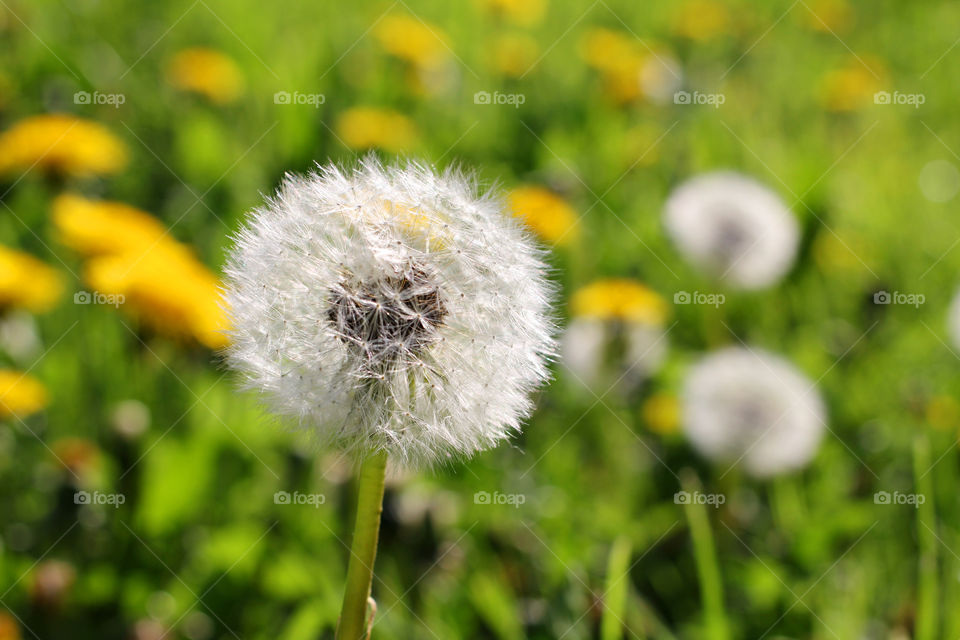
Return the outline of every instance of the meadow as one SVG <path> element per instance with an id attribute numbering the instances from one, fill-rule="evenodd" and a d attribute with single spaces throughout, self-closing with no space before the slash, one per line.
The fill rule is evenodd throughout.
<path id="1" fill-rule="evenodd" d="M 64 638 L 333 639 L 343 591 L 356 490 L 351 459 L 284 428 L 224 366 L 218 284 L 233 234 L 285 177 L 331 162 L 349 165 L 369 153 L 474 171 L 544 243 L 556 288 L 561 351 L 521 433 L 496 449 L 422 470 L 394 469 L 388 481 L 373 592 L 377 605 L 372 638 L 620 639 L 960 638 L 960 465 L 960 314 L 950 310 L 959 283 L 960 124 L 955 116 L 960 3 L 881 0 L 595 0 L 361 1 L 348 4 L 195 0 L 120 5 L 86 0 L 0 0 L 0 640 Z M 822 438 L 801 465 L 775 473 L 754 473 L 738 458 L 715 460 L 691 442 L 685 381 L 703 356 L 730 347 L 774 353 L 801 374 L 823 406 Z M 665 224 L 665 208 L 680 184 L 715 171 L 736 171 L 776 194 L 796 222 L 796 252 L 773 282 L 746 288 L 691 261 Z M 585 317 L 610 330 L 597 347 L 567 332 Z M 647 339 L 637 359 L 625 340 Z"/>

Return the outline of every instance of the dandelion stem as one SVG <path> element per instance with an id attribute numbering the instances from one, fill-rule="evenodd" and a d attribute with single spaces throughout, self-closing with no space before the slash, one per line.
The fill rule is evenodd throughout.
<path id="1" fill-rule="evenodd" d="M 373 568 L 376 555 L 384 489 L 387 454 L 382 452 L 371 455 L 362 462 L 359 475 L 356 519 L 348 567 L 344 600 L 336 636 L 337 640 L 363 640 L 367 638 L 367 612 L 373 577 Z"/>
<path id="2" fill-rule="evenodd" d="M 706 505 L 694 499 L 687 501 L 684 507 L 693 544 L 694 555 L 701 591 L 706 631 L 705 637 L 711 640 L 727 640 L 728 636 L 726 617 L 724 610 L 722 581 Z M 697 476 L 691 472 L 683 475 L 682 483 L 685 490 L 692 496 L 700 492 L 701 486 Z"/>
<path id="3" fill-rule="evenodd" d="M 916 483 L 917 499 L 923 499 L 922 503 L 917 504 L 917 534 L 920 547 L 918 573 L 917 617 L 914 637 L 920 640 L 931 640 L 938 636 L 938 592 L 936 522 L 932 477 L 929 473 L 929 442 L 926 437 L 917 437 L 914 449 L 914 464 Z"/>

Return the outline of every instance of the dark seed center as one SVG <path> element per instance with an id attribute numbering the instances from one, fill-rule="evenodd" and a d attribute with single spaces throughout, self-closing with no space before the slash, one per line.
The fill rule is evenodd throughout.
<path id="1" fill-rule="evenodd" d="M 392 364 L 405 354 L 415 355 L 432 342 L 447 312 L 437 287 L 423 268 L 414 266 L 401 275 L 372 282 L 341 282 L 331 292 L 328 316 L 340 339 L 372 363 Z"/>

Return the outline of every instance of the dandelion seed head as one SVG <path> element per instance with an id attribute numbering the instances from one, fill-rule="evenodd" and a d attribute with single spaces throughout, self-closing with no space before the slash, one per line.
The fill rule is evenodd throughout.
<path id="1" fill-rule="evenodd" d="M 815 386 L 790 363 L 775 355 L 755 349 L 727 348 L 706 356 L 690 371 L 685 381 L 682 400 L 683 428 L 693 446 L 704 456 L 719 462 L 742 465 L 752 476 L 765 477 L 804 467 L 816 453 L 825 428 L 826 408 Z"/>
<path id="2" fill-rule="evenodd" d="M 381 450 L 403 464 L 417 467 L 483 450 L 516 432 L 532 408 L 531 394 L 548 376 L 547 359 L 553 352 L 553 324 L 549 311 L 552 294 L 541 252 L 495 194 L 478 195 L 474 179 L 453 170 L 440 174 L 418 163 L 388 168 L 370 157 L 351 170 L 327 166 L 308 176 L 287 175 L 277 195 L 253 213 L 240 233 L 226 269 L 226 299 L 233 325 L 227 362 L 243 374 L 246 384 L 261 393 L 270 410 L 309 431 L 319 443 L 362 455 Z"/>
<path id="3" fill-rule="evenodd" d="M 665 224 L 667 231 L 680 251 L 694 266 L 735 287 L 746 289 L 756 289 L 770 286 L 783 277 L 793 264 L 799 243 L 799 230 L 797 222 L 777 194 L 751 178 L 732 172 L 714 172 L 695 177 L 680 185 L 670 196 L 665 207 Z"/>

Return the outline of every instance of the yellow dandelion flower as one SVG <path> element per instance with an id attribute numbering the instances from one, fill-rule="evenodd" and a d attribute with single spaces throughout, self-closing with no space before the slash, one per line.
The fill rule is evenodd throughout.
<path id="1" fill-rule="evenodd" d="M 581 41 L 580 53 L 586 63 L 597 70 L 611 72 L 619 71 L 629 67 L 635 67 L 641 56 L 639 42 L 624 32 L 603 28 L 589 29 Z"/>
<path id="2" fill-rule="evenodd" d="M 170 240 L 163 225 L 151 215 L 134 207 L 118 202 L 92 200 L 73 194 L 63 194 L 55 199 L 52 208 L 52 217 L 63 244 L 86 256 L 120 253 L 148 248 L 159 242 Z"/>
<path id="3" fill-rule="evenodd" d="M 167 78 L 171 85 L 180 90 L 199 94 L 214 102 L 222 104 L 232 102 L 243 93 L 245 83 L 241 70 L 232 58 L 214 49 L 197 47 L 185 49 L 177 53 L 167 65 Z"/>
<path id="4" fill-rule="evenodd" d="M 63 282 L 59 272 L 41 261 L 25 253 L 0 246 L 0 308 L 11 307 L 20 307 L 35 312 L 42 312 L 52 307 L 63 291 Z"/>
<path id="5" fill-rule="evenodd" d="M 883 67 L 875 59 L 859 58 L 852 58 L 845 66 L 832 70 L 825 75 L 822 81 L 820 95 L 821 101 L 828 110 L 839 112 L 852 111 L 867 105 L 873 103 L 875 94 L 882 86 Z"/>
<path id="6" fill-rule="evenodd" d="M 643 420 L 650 430 L 663 435 L 669 435 L 677 432 L 680 424 L 680 404 L 676 396 L 659 392 L 648 398 L 642 407 Z"/>
<path id="7" fill-rule="evenodd" d="M 521 218 L 526 225 L 544 241 L 553 245 L 566 243 L 576 237 L 578 226 L 578 217 L 570 205 L 554 193 L 542 187 L 530 185 L 516 188 L 509 193 L 508 201 L 514 216 Z"/>
<path id="8" fill-rule="evenodd" d="M 0 611 L 0 640 L 20 640 L 22 639 L 17 622 L 13 617 L 5 612 Z"/>
<path id="9" fill-rule="evenodd" d="M 84 278 L 99 294 L 121 296 L 123 308 L 155 331 L 181 339 L 192 338 L 210 348 L 219 348 L 226 345 L 226 338 L 221 332 L 227 328 L 226 317 L 220 307 L 220 293 L 218 279 L 182 245 L 171 242 L 158 244 L 142 253 L 132 252 L 96 257 L 87 262 Z"/>
<path id="10" fill-rule="evenodd" d="M 581 42 L 580 54 L 588 65 L 600 72 L 604 87 L 604 93 L 619 103 L 628 103 L 643 97 L 642 77 L 650 56 L 637 40 L 626 33 L 603 28 L 596 28 L 588 31 Z"/>
<path id="11" fill-rule="evenodd" d="M 676 34 L 697 41 L 704 41 L 727 32 L 730 24 L 730 18 L 725 6 L 716 0 L 690 0 L 682 3 L 680 9 L 676 15 L 673 27 Z"/>
<path id="12" fill-rule="evenodd" d="M 853 9 L 846 0 L 810 0 L 806 5 L 806 10 L 797 14 L 804 25 L 814 30 L 829 33 L 837 34 L 849 30 L 854 20 Z"/>
<path id="13" fill-rule="evenodd" d="M 664 299 L 651 289 L 636 281 L 628 279 L 607 279 L 596 281 L 578 290 L 571 298 L 570 307 L 572 315 L 599 319 L 616 320 L 625 322 L 655 325 L 663 325 L 668 313 L 668 306 Z"/>
<path id="14" fill-rule="evenodd" d="M 105 128 L 98 123 L 61 114 L 49 114 L 29 117 L 18 122 L 0 135 L 0 173 L 28 170 L 34 166 L 78 176 L 84 176 L 115 173 L 126 167 L 128 155 L 125 145 Z"/>
<path id="15" fill-rule="evenodd" d="M 537 61 L 539 50 L 536 40 L 526 35 L 509 34 L 500 37 L 492 42 L 492 62 L 494 67 L 498 72 L 510 77 L 519 77 L 527 73 Z"/>
<path id="16" fill-rule="evenodd" d="M 12 370 L 0 370 L 0 418 L 7 418 L 13 416 L 24 417 L 42 410 L 48 404 L 48 395 L 46 389 L 39 381 L 25 373 Z"/>
<path id="17" fill-rule="evenodd" d="M 335 129 L 338 137 L 349 147 L 356 150 L 378 148 L 393 153 L 399 153 L 414 146 L 418 135 L 414 123 L 404 115 L 392 110 L 363 107 L 356 107 L 343 112 L 336 121 Z"/>
<path id="18" fill-rule="evenodd" d="M 481 0 L 480 4 L 484 9 L 493 14 L 515 24 L 525 26 L 531 26 L 540 22 L 544 15 L 547 4 L 546 0 Z"/>
<path id="19" fill-rule="evenodd" d="M 446 45 L 447 37 L 440 28 L 409 16 L 394 15 L 383 18 L 374 28 L 373 35 L 383 49 L 390 54 L 421 68 L 434 68 L 440 66 L 449 59 L 450 51 Z"/>

